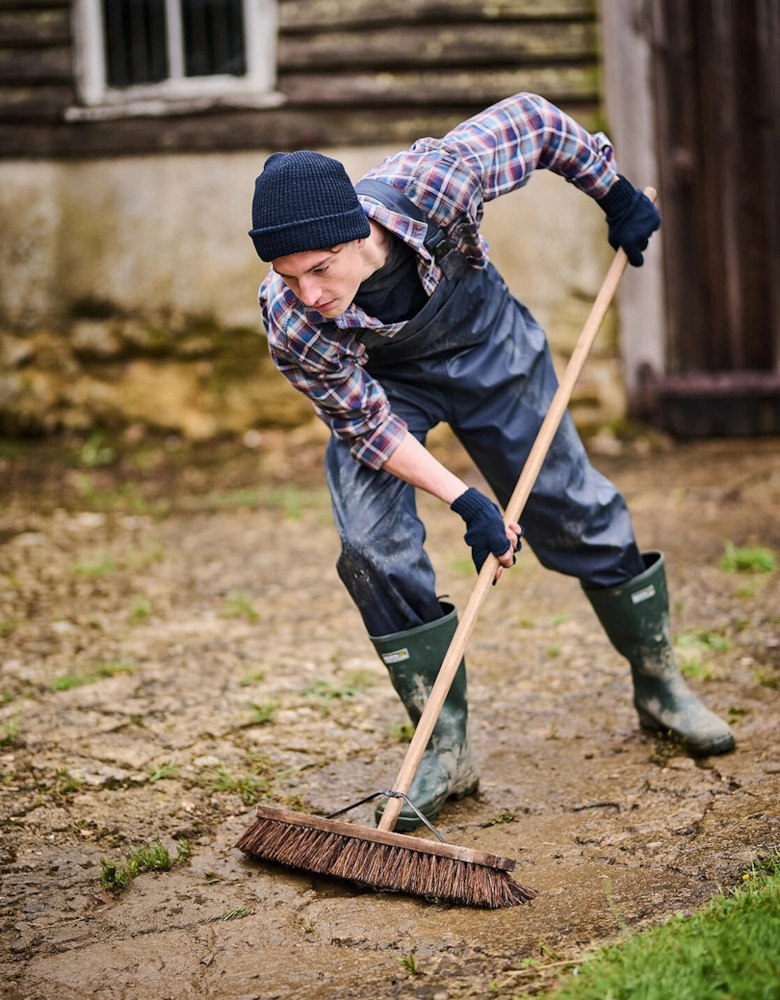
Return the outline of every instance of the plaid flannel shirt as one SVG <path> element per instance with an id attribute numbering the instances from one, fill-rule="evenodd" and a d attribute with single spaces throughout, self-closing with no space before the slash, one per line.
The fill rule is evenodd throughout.
<path id="1" fill-rule="evenodd" d="M 486 266 L 489 248 L 478 231 L 485 202 L 524 185 L 534 169 L 549 168 L 595 199 L 604 196 L 617 178 L 611 146 L 603 132 L 593 136 L 548 101 L 534 94 L 519 94 L 502 101 L 454 128 L 441 139 L 421 138 L 406 151 L 388 158 L 364 176 L 395 186 L 442 228 L 457 250 L 476 268 Z M 365 327 L 391 338 L 404 324 L 384 325 L 354 304 L 332 322 L 299 301 L 272 268 L 260 287 L 259 298 L 273 361 L 295 388 L 306 394 L 334 433 L 349 442 L 355 460 L 379 470 L 405 436 L 407 424 L 393 413 L 382 387 L 365 371 L 366 351 L 354 334 Z M 425 226 L 360 195 L 366 214 L 416 250 L 419 276 L 429 297 L 441 278 L 441 272 L 423 245 Z"/>

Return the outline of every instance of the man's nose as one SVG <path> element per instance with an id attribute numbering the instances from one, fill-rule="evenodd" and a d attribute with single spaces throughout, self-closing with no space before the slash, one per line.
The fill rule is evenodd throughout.
<path id="1" fill-rule="evenodd" d="M 299 279 L 299 283 L 300 297 L 306 305 L 314 307 L 321 297 L 321 289 L 317 280 L 309 276 L 304 276 Z"/>

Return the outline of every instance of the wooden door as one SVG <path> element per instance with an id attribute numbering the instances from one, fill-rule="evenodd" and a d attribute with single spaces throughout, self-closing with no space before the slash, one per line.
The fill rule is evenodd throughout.
<path id="1" fill-rule="evenodd" d="M 649 387 L 656 421 L 678 434 L 780 433 L 780 0 L 654 0 L 652 28 L 661 198 L 664 220 L 664 267 L 667 323 L 666 372 Z"/>

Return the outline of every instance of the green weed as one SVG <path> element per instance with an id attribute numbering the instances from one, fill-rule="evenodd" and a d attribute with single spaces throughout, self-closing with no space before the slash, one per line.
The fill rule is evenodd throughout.
<path id="1" fill-rule="evenodd" d="M 240 906 L 227 911 L 221 915 L 219 919 L 226 921 L 243 918 L 250 915 L 254 912 L 252 907 L 244 905 L 245 906 Z"/>
<path id="2" fill-rule="evenodd" d="M 52 789 L 53 794 L 59 796 L 66 796 L 74 793 L 80 790 L 83 784 L 83 780 L 69 773 L 66 768 L 55 770 L 55 780 Z"/>
<path id="3" fill-rule="evenodd" d="M 368 671 L 360 669 L 347 671 L 343 680 L 338 682 L 320 679 L 307 686 L 303 691 L 304 695 L 328 701 L 333 700 L 347 700 L 356 697 L 360 692 L 373 686 L 375 677 Z"/>
<path id="4" fill-rule="evenodd" d="M 12 617 L 0 619 L 0 638 L 9 638 L 17 628 L 19 624 L 19 619 Z"/>
<path id="5" fill-rule="evenodd" d="M 758 684 L 769 689 L 777 689 L 780 684 L 780 679 L 776 672 L 766 671 L 759 669 L 755 671 L 755 676 Z"/>
<path id="6" fill-rule="evenodd" d="M 392 724 L 389 730 L 390 735 L 400 743 L 409 743 L 414 735 L 415 727 L 411 720 L 401 724 Z"/>
<path id="7" fill-rule="evenodd" d="M 253 715 L 250 722 L 251 725 L 264 725 L 272 720 L 273 716 L 280 706 L 280 702 L 272 701 L 260 704 L 252 703 Z"/>
<path id="8" fill-rule="evenodd" d="M 299 490 L 294 487 L 286 487 L 281 489 L 272 491 L 267 495 L 266 500 L 268 506 L 281 508 L 283 510 L 285 519 L 292 520 L 300 520 L 302 515 L 301 506 L 301 499 Z"/>
<path id="9" fill-rule="evenodd" d="M 148 771 L 150 783 L 153 783 L 158 781 L 175 777 L 180 766 L 169 760 L 169 761 L 150 767 Z"/>
<path id="10" fill-rule="evenodd" d="M 47 687 L 48 691 L 55 692 L 65 691 L 93 683 L 96 679 L 93 674 L 79 673 L 77 674 L 65 674 L 55 678 Z"/>
<path id="11" fill-rule="evenodd" d="M 421 970 L 420 969 L 416 962 L 415 956 L 412 953 L 399 959 L 398 960 L 401 965 L 407 972 L 412 977 L 419 975 Z"/>
<path id="12" fill-rule="evenodd" d="M 18 713 L 7 721 L 0 724 L 0 747 L 12 747 L 17 745 L 19 741 L 20 726 Z"/>
<path id="13" fill-rule="evenodd" d="M 714 675 L 712 668 L 707 662 L 697 658 L 680 658 L 679 663 L 679 669 L 684 676 L 692 679 L 711 680 Z"/>
<path id="14" fill-rule="evenodd" d="M 120 658 L 106 661 L 102 663 L 97 667 L 96 672 L 99 677 L 110 677 L 124 673 L 131 673 L 136 669 L 136 665 L 135 661 L 128 659 Z"/>
<path id="15" fill-rule="evenodd" d="M 134 624 L 139 624 L 147 621 L 150 617 L 152 613 L 151 605 L 148 599 L 142 595 L 136 595 L 131 604 L 129 615 L 130 622 Z"/>
<path id="16" fill-rule="evenodd" d="M 474 574 L 475 570 L 474 564 L 472 560 L 464 556 L 459 556 L 451 559 L 450 562 L 450 567 L 453 572 L 461 576 L 471 576 Z"/>
<path id="17" fill-rule="evenodd" d="M 510 823 L 515 821 L 515 814 L 505 810 L 502 810 L 499 814 L 480 824 L 480 826 L 485 828 L 494 826 L 495 825 Z"/>
<path id="18" fill-rule="evenodd" d="M 260 616 L 254 607 L 250 598 L 244 593 L 240 591 L 234 591 L 229 593 L 219 613 L 222 618 L 242 618 L 250 624 L 257 624 L 260 620 Z"/>
<path id="19" fill-rule="evenodd" d="M 147 846 L 141 845 L 135 849 L 124 865 L 118 865 L 105 859 L 100 859 L 101 870 L 100 879 L 103 888 L 114 893 L 120 892 L 139 874 L 151 871 L 168 871 L 175 864 L 186 861 L 191 857 L 192 849 L 187 841 L 179 841 L 176 857 L 171 859 L 168 849 L 157 839 Z"/>
<path id="20" fill-rule="evenodd" d="M 726 638 L 717 632 L 705 629 L 699 629 L 691 631 L 679 633 L 674 641 L 674 645 L 680 648 L 697 650 L 726 651 L 730 649 L 730 643 Z"/>
<path id="21" fill-rule="evenodd" d="M 94 431 L 79 452 L 79 460 L 82 464 L 90 467 L 110 465 L 115 459 L 116 455 L 113 448 L 103 445 L 104 434 L 100 431 Z"/>
<path id="22" fill-rule="evenodd" d="M 701 911 L 692 915 L 677 914 L 664 924 L 601 950 L 592 958 L 581 963 L 576 977 L 569 977 L 550 995 L 553 1000 L 660 1000 L 713 1000 L 717 998 L 738 997 L 742 1000 L 770 1000 L 777 997 L 780 978 L 780 952 L 776 946 L 780 936 L 780 854 L 775 854 L 745 872 L 740 886 L 716 897 Z"/>
<path id="23" fill-rule="evenodd" d="M 776 564 L 776 560 L 773 551 L 763 546 L 749 547 L 736 547 L 730 540 L 725 543 L 725 554 L 720 563 L 720 567 L 730 572 L 747 573 L 766 573 L 774 571 Z"/>
<path id="24" fill-rule="evenodd" d="M 114 573 L 117 569 L 117 565 L 114 559 L 110 556 L 106 554 L 96 554 L 94 556 L 82 559 L 76 562 L 73 566 L 73 570 L 74 574 L 96 578 L 100 578 Z"/>
<path id="25" fill-rule="evenodd" d="M 223 765 L 210 768 L 210 775 L 204 779 L 208 791 L 230 793 L 238 795 L 244 804 L 248 806 L 256 803 L 267 796 L 270 789 L 271 782 L 270 777 L 266 774 L 256 772 L 263 769 L 257 762 L 255 773 L 240 774 L 234 774 Z"/>
<path id="26" fill-rule="evenodd" d="M 238 684 L 242 687 L 251 686 L 264 680 L 266 675 L 265 670 L 257 670 L 243 675 Z"/>

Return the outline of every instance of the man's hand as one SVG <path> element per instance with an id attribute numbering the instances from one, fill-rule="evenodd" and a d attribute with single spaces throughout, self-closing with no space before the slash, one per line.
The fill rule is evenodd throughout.
<path id="1" fill-rule="evenodd" d="M 462 517 L 467 527 L 465 540 L 472 550 L 472 557 L 478 573 L 491 551 L 498 559 L 500 564 L 496 572 L 495 581 L 499 579 L 504 567 L 511 567 L 515 561 L 515 552 L 521 548 L 522 529 L 519 524 L 513 523 L 505 525 L 498 507 L 483 494 L 472 487 L 458 497 L 451 505 L 451 509 Z"/>
<path id="2" fill-rule="evenodd" d="M 631 265 L 638 267 L 643 264 L 643 252 L 647 247 L 650 236 L 662 225 L 660 213 L 651 200 L 641 191 L 637 189 L 622 175 L 618 175 L 618 179 L 603 198 L 597 200 L 605 213 L 608 229 L 608 241 L 615 251 L 620 247 L 625 251 Z"/>

